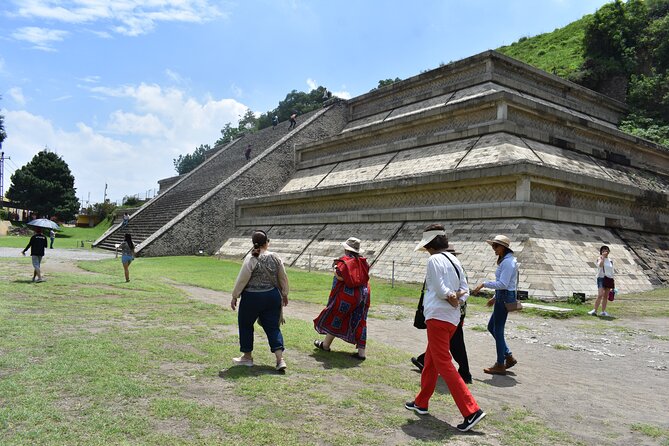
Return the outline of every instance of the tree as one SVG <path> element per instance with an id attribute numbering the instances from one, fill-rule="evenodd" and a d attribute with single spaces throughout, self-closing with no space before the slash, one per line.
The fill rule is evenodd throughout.
<path id="1" fill-rule="evenodd" d="M 66 162 L 58 155 L 45 149 L 34 156 L 30 162 L 14 172 L 11 178 L 11 184 L 6 196 L 21 207 L 37 212 L 40 217 L 56 216 L 62 221 L 68 221 L 73 220 L 80 206 L 74 186 L 74 178 Z"/>
<path id="2" fill-rule="evenodd" d="M 205 159 L 205 153 L 212 148 L 206 143 L 205 145 L 201 145 L 197 148 L 196 148 L 192 154 L 181 155 L 177 158 L 173 160 L 175 169 L 179 175 L 187 173 L 191 171 L 201 164 Z"/>
<path id="3" fill-rule="evenodd" d="M 320 86 L 307 93 L 294 90 L 287 94 L 284 100 L 280 101 L 278 106 L 275 109 L 262 114 L 258 119 L 258 129 L 268 128 L 271 125 L 273 116 L 278 116 L 279 121 L 286 121 L 295 111 L 299 114 L 304 114 L 323 107 L 323 103 L 332 98 L 332 93 L 326 87 Z"/>
<path id="4" fill-rule="evenodd" d="M 394 79 L 390 78 L 378 81 L 378 85 L 377 88 L 380 88 L 400 81 L 402 80 L 398 77 L 397 77 Z M 440 64 L 441 67 L 444 64 Z"/>

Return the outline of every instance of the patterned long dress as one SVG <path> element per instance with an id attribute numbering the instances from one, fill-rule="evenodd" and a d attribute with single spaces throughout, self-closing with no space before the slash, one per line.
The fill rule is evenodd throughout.
<path id="1" fill-rule="evenodd" d="M 335 276 L 327 305 L 314 321 L 315 330 L 320 334 L 330 334 L 347 342 L 353 344 L 358 348 L 365 348 L 367 332 L 366 323 L 370 302 L 370 292 L 369 283 L 353 288 L 347 287 L 344 282 Z"/>

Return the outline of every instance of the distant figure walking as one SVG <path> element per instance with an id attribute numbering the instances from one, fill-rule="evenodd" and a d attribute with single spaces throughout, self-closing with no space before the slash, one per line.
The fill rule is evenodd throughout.
<path id="1" fill-rule="evenodd" d="M 49 238 L 50 236 L 50 249 L 53 249 L 53 245 L 55 240 L 55 231 L 52 229 L 50 229 Z"/>
<path id="2" fill-rule="evenodd" d="M 288 304 L 289 283 L 283 263 L 279 256 L 269 251 L 269 239 L 264 231 L 256 230 L 252 236 L 253 249 L 245 258 L 235 283 L 232 293 L 231 307 L 233 311 L 237 308 L 237 301 L 241 295 L 238 315 L 239 337 L 241 356 L 232 359 L 235 365 L 252 367 L 254 364 L 252 355 L 254 339 L 254 325 L 257 319 L 265 331 L 271 351 L 276 357 L 276 371 L 282 371 L 286 369 L 286 363 L 283 358 L 284 346 L 283 338 L 280 328 L 282 317 L 282 307 Z"/>
<path id="3" fill-rule="evenodd" d="M 275 129 L 279 122 L 279 119 L 277 115 L 275 115 L 272 119 L 272 125 Z"/>
<path id="4" fill-rule="evenodd" d="M 131 234 L 126 233 L 123 241 L 119 247 L 121 250 L 122 254 L 121 258 L 126 282 L 130 282 L 129 273 L 129 267 L 135 257 L 134 244 L 132 240 Z"/>
<path id="5" fill-rule="evenodd" d="M 351 356 L 361 361 L 366 359 L 366 340 L 367 336 L 366 323 L 370 302 L 370 294 L 368 270 L 369 266 L 365 258 L 360 256 L 360 240 L 354 237 L 350 237 L 342 244 L 344 248 L 344 255 L 333 262 L 334 272 L 333 283 L 327 304 L 318 317 L 314 319 L 315 330 L 320 334 L 325 334 L 325 340 L 315 340 L 314 345 L 321 350 L 330 351 L 330 346 L 336 337 L 355 345 L 358 350 Z"/>
<path id="6" fill-rule="evenodd" d="M 290 118 L 290 122 L 289 129 L 292 129 L 296 127 L 296 122 L 297 112 L 295 111 L 291 114 Z"/>
<path id="7" fill-rule="evenodd" d="M 510 239 L 503 235 L 498 235 L 492 240 L 487 240 L 498 257 L 494 281 L 485 281 L 474 289 L 475 295 L 484 287 L 494 289 L 496 295 L 487 301 L 487 306 L 493 306 L 493 311 L 488 324 L 488 330 L 494 338 L 496 345 L 496 363 L 483 371 L 488 374 L 506 375 L 508 369 L 514 366 L 517 362 L 505 341 L 504 333 L 508 312 L 505 304 L 517 302 L 516 291 L 518 276 L 518 264 L 513 252 L 510 247 Z"/>
<path id="8" fill-rule="evenodd" d="M 244 153 L 246 160 L 250 160 L 251 156 L 251 154 L 252 148 L 250 144 L 249 144 L 246 149 Z"/>
<path id="9" fill-rule="evenodd" d="M 122 220 L 121 229 L 122 229 L 128 226 L 129 222 L 130 216 L 127 212 L 125 212 L 122 218 Z"/>
<path id="10" fill-rule="evenodd" d="M 598 315 L 605 317 L 610 316 L 606 311 L 609 293 L 615 288 L 613 261 L 609 258 L 610 250 L 608 246 L 605 245 L 600 247 L 600 255 L 596 262 L 598 272 L 596 277 L 598 290 L 598 294 L 594 304 L 594 308 L 587 313 L 596 316 L 600 303 L 602 307 L 602 312 Z"/>
<path id="11" fill-rule="evenodd" d="M 35 234 L 30 239 L 28 244 L 21 254 L 25 256 L 25 252 L 30 248 L 31 251 L 32 263 L 34 270 L 32 280 L 34 282 L 43 282 L 41 271 L 41 261 L 45 253 L 45 250 L 48 244 L 47 239 L 42 233 L 41 228 L 37 227 L 34 230 Z"/>

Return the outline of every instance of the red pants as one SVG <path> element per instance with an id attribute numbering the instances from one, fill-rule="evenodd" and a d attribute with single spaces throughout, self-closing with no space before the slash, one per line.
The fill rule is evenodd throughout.
<path id="1" fill-rule="evenodd" d="M 478 411 L 479 407 L 466 385 L 454 366 L 450 352 L 450 340 L 457 328 L 456 326 L 448 322 L 434 319 L 426 320 L 428 342 L 423 371 L 421 375 L 421 389 L 415 399 L 416 407 L 428 408 L 429 400 L 434 392 L 439 374 L 444 379 L 455 402 L 463 417 L 467 417 Z"/>

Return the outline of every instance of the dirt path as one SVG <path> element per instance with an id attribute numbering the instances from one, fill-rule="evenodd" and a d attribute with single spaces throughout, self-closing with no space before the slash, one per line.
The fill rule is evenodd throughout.
<path id="1" fill-rule="evenodd" d="M 631 428 L 635 423 L 669 429 L 666 407 L 669 396 L 667 381 L 669 377 L 669 325 L 664 318 L 622 319 L 587 319 L 554 320 L 515 314 L 507 322 L 507 341 L 519 363 L 508 376 L 493 376 L 484 374 L 481 369 L 494 363 L 494 343 L 490 335 L 484 331 L 489 315 L 485 313 L 470 314 L 466 321 L 465 336 L 474 382 L 472 390 L 480 405 L 489 411 L 497 411 L 506 406 L 523 408 L 554 430 L 571 433 L 574 437 L 589 445 L 614 444 L 658 444 L 650 436 L 647 443 L 639 443 L 639 433 L 632 436 Z M 407 366 L 411 367 L 408 358 L 422 351 L 425 346 L 425 333 L 412 327 L 412 310 L 394 306 L 374 306 L 374 316 L 367 321 L 370 340 L 388 344 L 407 352 Z M 174 284 L 196 300 L 228 307 L 231 294 L 196 287 Z M 285 317 L 310 321 L 321 311 L 321 306 L 292 300 L 286 310 Z M 340 341 L 332 346 L 336 349 L 351 349 Z M 367 354 L 373 356 L 373 343 Z"/>

